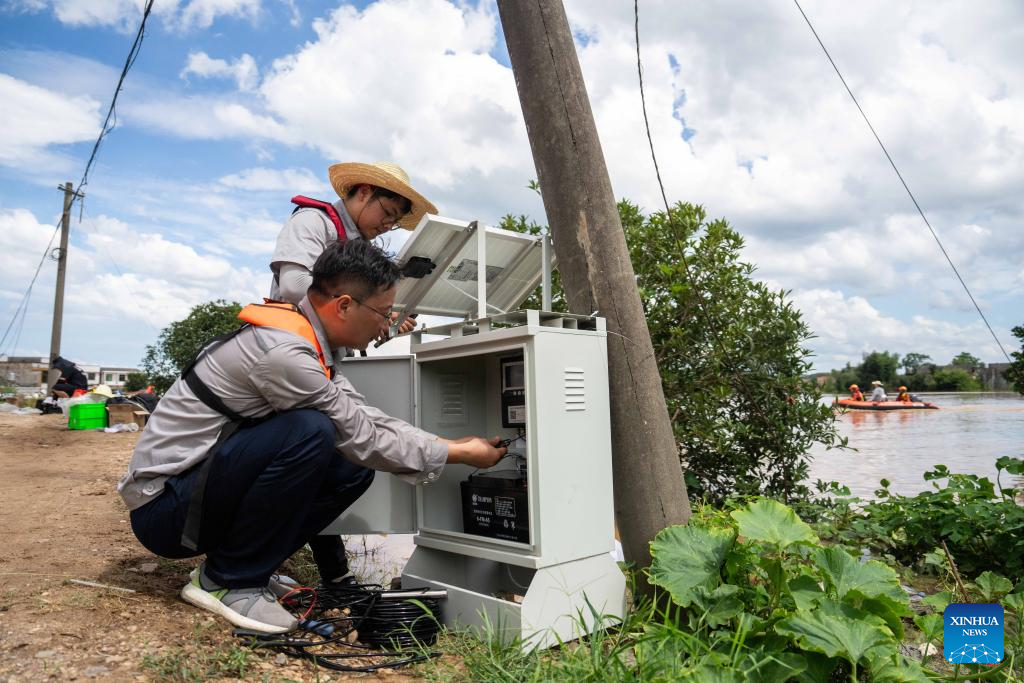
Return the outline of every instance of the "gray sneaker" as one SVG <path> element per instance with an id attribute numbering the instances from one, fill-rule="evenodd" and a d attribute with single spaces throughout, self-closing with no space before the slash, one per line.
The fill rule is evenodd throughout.
<path id="1" fill-rule="evenodd" d="M 279 600 L 292 593 L 297 589 L 301 587 L 299 583 L 291 577 L 281 574 L 272 574 L 268 582 L 268 588 L 275 596 Z"/>
<path id="2" fill-rule="evenodd" d="M 181 596 L 186 602 L 219 615 L 238 627 L 265 633 L 283 633 L 293 630 L 297 625 L 297 619 L 279 604 L 273 593 L 266 586 L 262 587 L 238 589 L 228 589 L 215 585 L 203 572 L 204 564 L 190 574 L 191 581 L 182 588 Z"/>

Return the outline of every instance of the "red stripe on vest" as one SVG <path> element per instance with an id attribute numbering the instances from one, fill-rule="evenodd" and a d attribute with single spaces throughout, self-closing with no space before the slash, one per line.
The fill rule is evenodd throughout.
<path id="1" fill-rule="evenodd" d="M 347 237 L 344 226 L 339 215 L 334 207 L 331 203 L 315 199 L 300 195 L 291 198 L 291 202 L 297 206 L 296 211 L 300 208 L 313 208 L 324 212 L 335 226 L 339 241 L 346 241 Z"/>

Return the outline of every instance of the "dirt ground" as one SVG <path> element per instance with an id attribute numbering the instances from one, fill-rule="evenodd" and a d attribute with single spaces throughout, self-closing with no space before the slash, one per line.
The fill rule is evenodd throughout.
<path id="1" fill-rule="evenodd" d="M 95 431 L 69 431 L 61 415 L 0 415 L 0 682 L 93 679 L 146 681 L 243 679 L 257 681 L 317 681 L 366 679 L 413 680 L 411 673 L 384 671 L 374 674 L 336 674 L 303 661 L 241 647 L 228 624 L 181 601 L 178 594 L 195 562 L 167 561 L 152 555 L 138 544 L 130 530 L 127 513 L 115 487 L 127 464 L 138 434 Z M 107 587 L 81 586 L 71 580 L 94 582 Z"/>

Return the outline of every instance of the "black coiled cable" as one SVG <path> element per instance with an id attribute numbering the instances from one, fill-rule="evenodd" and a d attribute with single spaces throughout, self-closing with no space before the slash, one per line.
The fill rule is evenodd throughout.
<path id="1" fill-rule="evenodd" d="M 359 629 L 360 640 L 371 647 L 386 649 L 401 649 L 423 645 L 432 645 L 436 640 L 439 628 L 440 612 L 440 602 L 435 598 L 393 600 L 381 597 L 368 606 L 362 616 Z"/>
<path id="2" fill-rule="evenodd" d="M 380 585 L 369 584 L 352 586 L 318 586 L 315 590 L 304 589 L 285 602 L 286 606 L 304 615 L 299 627 L 304 630 L 280 635 L 268 635 L 237 628 L 234 635 L 249 639 L 250 647 L 276 650 L 292 657 L 307 659 L 324 668 L 344 672 L 371 672 L 386 668 L 393 669 L 439 656 L 438 652 L 426 652 L 422 648 L 436 642 L 440 621 L 440 601 L 436 598 L 409 596 L 410 590 L 397 591 L 403 597 L 394 600 Z M 346 648 L 383 650 L 383 652 L 348 652 L 329 649 L 335 645 Z M 358 635 L 359 643 L 348 643 L 348 637 L 354 630 Z M 367 663 L 355 666 L 342 663 L 353 660 Z M 333 615 L 334 611 L 341 612 L 342 616 Z"/>

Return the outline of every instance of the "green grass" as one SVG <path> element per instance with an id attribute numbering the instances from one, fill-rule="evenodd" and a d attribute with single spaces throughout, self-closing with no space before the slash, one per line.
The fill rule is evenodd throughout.
<path id="1" fill-rule="evenodd" d="M 257 657 L 250 649 L 232 645 L 225 649 L 207 647 L 191 648 L 179 647 L 163 653 L 144 655 L 141 664 L 142 668 L 152 674 L 157 680 L 189 683 L 224 678 L 245 678 L 251 672 L 252 664 Z"/>

